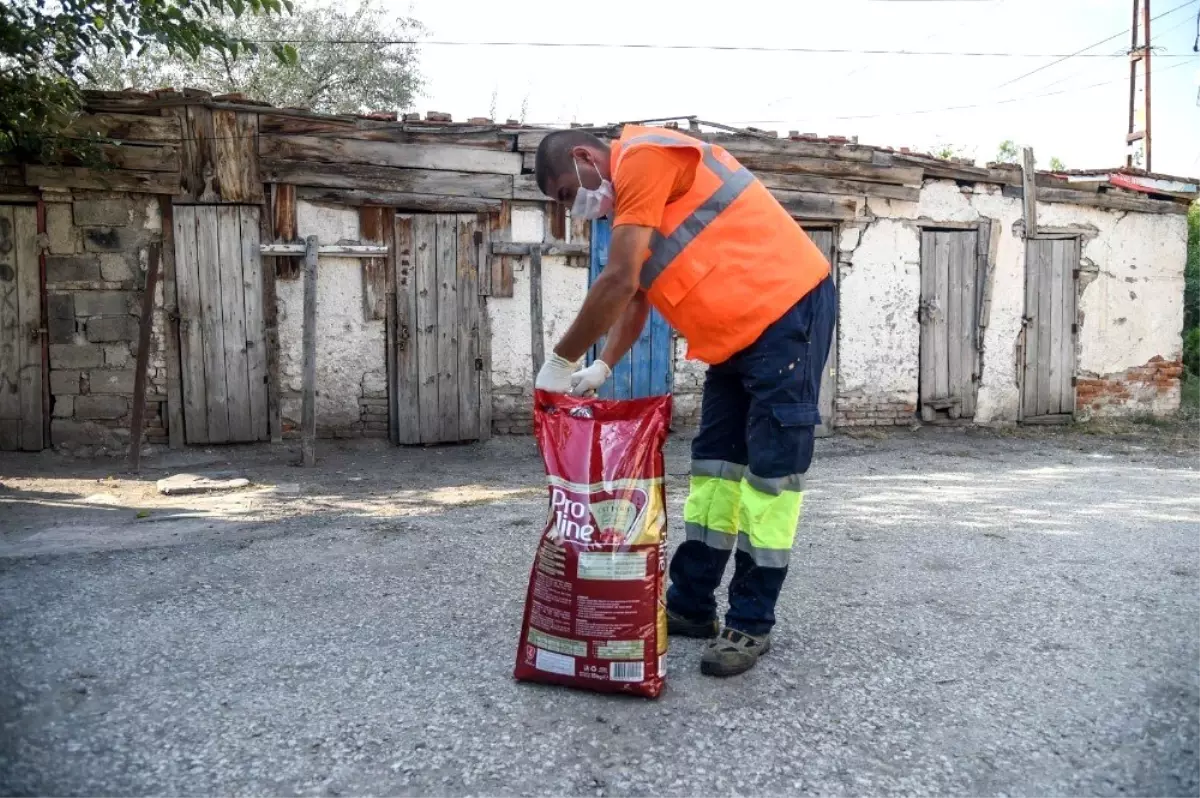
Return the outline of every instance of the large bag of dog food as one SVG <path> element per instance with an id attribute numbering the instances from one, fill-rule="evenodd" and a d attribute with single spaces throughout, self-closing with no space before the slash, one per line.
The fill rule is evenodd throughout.
<path id="1" fill-rule="evenodd" d="M 538 391 L 535 396 L 535 433 L 548 476 L 548 517 L 531 572 L 514 674 L 517 679 L 656 698 L 663 688 L 667 639 L 663 589 L 667 529 L 662 450 L 670 423 L 670 396 L 618 401 L 581 398 Z"/>

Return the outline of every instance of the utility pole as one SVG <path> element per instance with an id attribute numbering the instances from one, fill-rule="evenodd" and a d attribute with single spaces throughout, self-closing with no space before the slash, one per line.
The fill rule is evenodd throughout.
<path id="1" fill-rule="evenodd" d="M 1133 0 L 1132 6 L 1131 47 L 1129 52 L 1130 64 L 1129 105 L 1128 127 L 1126 139 L 1127 149 L 1127 166 L 1134 166 L 1135 145 L 1141 140 L 1145 171 L 1152 171 L 1151 122 L 1151 69 L 1150 0 Z M 1142 116 L 1140 127 L 1138 116 L 1138 84 L 1139 72 L 1142 79 Z"/>

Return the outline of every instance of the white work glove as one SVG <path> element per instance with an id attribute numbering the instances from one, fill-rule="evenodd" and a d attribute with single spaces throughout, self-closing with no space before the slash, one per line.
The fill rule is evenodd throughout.
<path id="1" fill-rule="evenodd" d="M 572 374 L 570 379 L 572 384 L 571 393 L 576 396 L 588 396 L 593 394 L 605 383 L 612 373 L 608 365 L 603 360 L 596 360 L 593 364 Z"/>
<path id="2" fill-rule="evenodd" d="M 572 380 L 575 364 L 554 353 L 551 353 L 537 374 L 535 382 L 535 389 L 556 393 L 566 394 L 571 392 L 572 386 Z"/>

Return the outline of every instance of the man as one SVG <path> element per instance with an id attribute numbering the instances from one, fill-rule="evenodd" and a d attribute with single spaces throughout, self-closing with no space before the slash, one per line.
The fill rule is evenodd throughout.
<path id="1" fill-rule="evenodd" d="M 747 671 L 769 648 L 775 605 L 784 581 L 801 508 L 804 477 L 812 458 L 820 382 L 836 315 L 836 296 L 828 261 L 765 187 L 723 149 L 669 129 L 627 126 L 612 147 L 584 131 L 568 130 L 547 134 L 536 153 L 536 177 L 542 193 L 571 207 L 573 219 L 613 216 L 608 265 L 592 285 L 577 316 L 536 377 L 537 389 L 585 395 L 600 387 L 637 338 L 653 305 L 688 341 L 690 358 L 708 362 L 699 431 L 693 442 L 690 488 L 684 511 L 686 537 L 671 561 L 667 608 L 669 634 L 712 639 L 702 656 L 701 671 L 722 677 Z M 737 549 L 724 630 L 717 623 L 715 593 L 731 553 Z M 600 359 L 577 372 L 575 364 L 603 334 L 608 333 Z"/>

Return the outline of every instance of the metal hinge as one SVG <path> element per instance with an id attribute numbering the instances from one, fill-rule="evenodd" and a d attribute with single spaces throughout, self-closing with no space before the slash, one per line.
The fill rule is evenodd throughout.
<path id="1" fill-rule="evenodd" d="M 403 323 L 400 327 L 398 336 L 397 347 L 399 351 L 403 351 L 407 349 L 407 345 L 410 337 L 409 325 Z"/>

